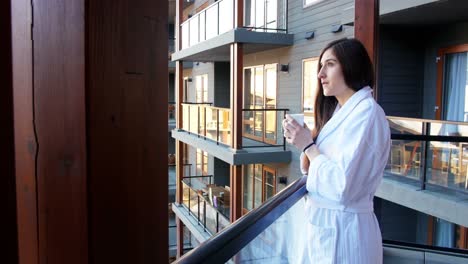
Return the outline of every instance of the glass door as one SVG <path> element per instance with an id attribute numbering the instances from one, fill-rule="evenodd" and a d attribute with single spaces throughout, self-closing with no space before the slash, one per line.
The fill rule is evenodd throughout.
<path id="1" fill-rule="evenodd" d="M 438 54 L 438 68 L 437 81 L 436 118 L 442 120 L 460 122 L 468 122 L 468 116 L 468 44 L 439 49 Z M 460 143 L 432 142 L 431 144 L 432 158 L 433 156 L 431 167 L 428 174 L 428 182 L 450 188 L 459 188 L 464 186 L 468 178 L 468 149 L 465 143 Z M 461 132 L 457 123 L 445 122 L 441 127 L 438 134 L 444 136 L 461 136 Z"/>
<path id="2" fill-rule="evenodd" d="M 263 196 L 262 198 L 263 202 L 275 195 L 276 191 L 276 171 L 272 168 L 265 166 L 263 166 Z"/>

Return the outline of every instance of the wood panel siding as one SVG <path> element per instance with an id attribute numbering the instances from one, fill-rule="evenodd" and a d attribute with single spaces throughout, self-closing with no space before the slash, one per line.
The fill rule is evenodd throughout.
<path id="1" fill-rule="evenodd" d="M 397 27 L 382 26 L 380 43 L 381 49 L 379 71 L 380 71 L 379 86 L 379 95 L 378 100 L 387 115 L 420 118 L 422 117 L 424 74 L 424 51 L 421 47 L 420 37 L 413 30 Z"/>

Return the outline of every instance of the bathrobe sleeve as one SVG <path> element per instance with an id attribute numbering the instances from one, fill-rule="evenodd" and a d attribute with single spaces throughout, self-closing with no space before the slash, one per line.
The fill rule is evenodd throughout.
<path id="1" fill-rule="evenodd" d="M 385 130 L 385 125 L 379 116 L 375 114 L 372 107 L 368 106 L 354 109 L 341 126 L 346 126 L 331 133 L 323 143 L 319 147 L 321 154 L 311 161 L 308 172 L 307 187 L 308 191 L 320 197 L 337 202 L 345 206 L 358 199 L 364 193 L 370 184 L 380 184 L 381 174 L 387 161 L 383 152 L 389 150 L 384 146 L 382 150 L 375 146 L 379 144 L 388 144 L 388 132 L 381 130 Z M 322 152 L 321 149 L 328 149 Z"/>

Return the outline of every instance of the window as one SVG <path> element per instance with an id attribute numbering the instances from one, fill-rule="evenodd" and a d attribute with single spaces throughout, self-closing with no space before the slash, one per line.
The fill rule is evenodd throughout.
<path id="1" fill-rule="evenodd" d="M 303 78 L 302 83 L 303 91 L 303 101 L 304 121 L 309 128 L 314 127 L 314 107 L 317 89 L 318 89 L 317 85 L 318 83 L 317 79 L 318 63 L 318 58 L 310 58 L 312 59 L 307 59 L 303 61 Z"/>
<path id="2" fill-rule="evenodd" d="M 276 194 L 276 170 L 265 165 L 259 164 L 251 164 L 243 166 L 243 212 L 246 213 L 251 210 L 259 206 L 264 202 Z"/>
<path id="3" fill-rule="evenodd" d="M 269 64 L 271 65 L 266 65 L 244 68 L 244 109 L 276 109 L 277 69 L 276 64 Z M 277 111 L 245 111 L 243 119 L 243 132 L 244 136 L 263 142 L 274 144 L 276 143 L 276 127 Z"/>
<path id="4" fill-rule="evenodd" d="M 208 156 L 207 152 L 205 152 L 199 149 L 197 149 L 196 162 L 196 174 L 197 176 L 208 175 Z M 202 178 L 201 178 L 203 182 L 208 183 L 208 177 L 204 177 Z"/>
<path id="5" fill-rule="evenodd" d="M 202 75 L 200 75 L 196 76 L 196 102 L 199 103 L 204 103 L 208 102 L 208 75 L 206 74 Z"/>
<path id="6" fill-rule="evenodd" d="M 315 4 L 321 2 L 325 0 L 303 0 L 303 6 L 304 8 Z"/>

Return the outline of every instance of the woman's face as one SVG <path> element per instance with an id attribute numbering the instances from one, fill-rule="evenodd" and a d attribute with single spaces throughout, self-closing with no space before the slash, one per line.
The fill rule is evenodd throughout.
<path id="1" fill-rule="evenodd" d="M 345 82 L 344 77 L 341 66 L 338 60 L 331 49 L 326 50 L 321 59 L 320 64 L 321 68 L 318 74 L 318 77 L 321 83 L 323 88 L 323 92 L 325 96 L 333 96 L 337 97 L 337 99 L 348 94 L 352 91 Z"/>

